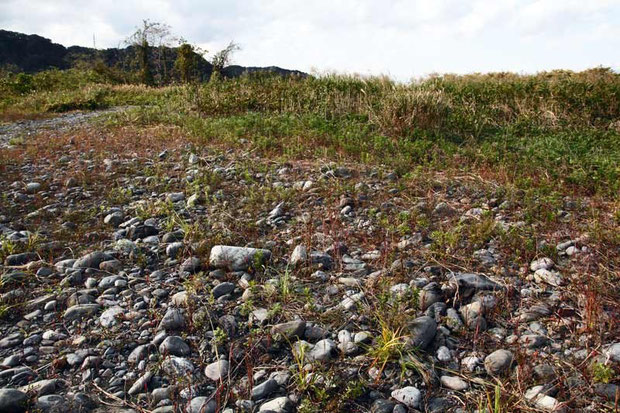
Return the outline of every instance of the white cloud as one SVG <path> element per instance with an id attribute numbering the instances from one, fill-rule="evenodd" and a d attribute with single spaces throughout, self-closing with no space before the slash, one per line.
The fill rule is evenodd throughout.
<path id="1" fill-rule="evenodd" d="M 126 0 L 122 2 L 66 0 L 0 0 L 0 27 L 9 30 L 40 34 L 62 44 L 92 46 L 92 36 L 96 36 L 98 47 L 116 47 L 144 18 L 169 23 L 175 33 L 210 50 L 222 48 L 233 38 L 244 48 L 236 55 L 236 63 L 247 65 L 277 65 L 304 70 L 316 69 L 378 74 L 385 73 L 402 79 L 434 72 L 459 72 L 509 70 L 521 72 L 560 68 L 582 69 L 594 65 L 613 66 L 620 46 L 620 3 L 616 0 L 591 0 L 587 2 L 572 0 L 387 0 L 244 0 Z"/>

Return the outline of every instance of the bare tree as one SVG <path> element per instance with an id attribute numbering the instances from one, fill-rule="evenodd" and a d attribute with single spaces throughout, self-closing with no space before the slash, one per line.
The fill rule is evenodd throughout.
<path id="1" fill-rule="evenodd" d="M 158 80 L 163 83 L 168 79 L 166 49 L 171 45 L 174 39 L 170 31 L 170 27 L 166 24 L 147 20 L 143 20 L 142 27 L 137 27 L 135 32 L 127 38 L 125 43 L 135 48 L 142 83 L 149 85 L 155 84 L 151 63 L 151 57 L 153 50 L 157 51 L 156 55 Z"/>
<path id="2" fill-rule="evenodd" d="M 212 62 L 214 73 L 220 74 L 222 69 L 226 66 L 230 64 L 234 52 L 241 50 L 240 46 L 233 41 L 231 41 L 227 47 L 215 53 L 212 58 Z"/>

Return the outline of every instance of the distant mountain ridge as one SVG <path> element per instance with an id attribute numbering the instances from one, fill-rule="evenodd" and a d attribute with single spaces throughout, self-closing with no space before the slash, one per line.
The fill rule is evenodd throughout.
<path id="1" fill-rule="evenodd" d="M 28 73 L 34 73 L 55 68 L 60 69 L 67 69 L 73 67 L 79 62 L 93 62 L 99 59 L 109 66 L 130 69 L 129 65 L 133 58 L 134 52 L 132 47 L 120 48 L 97 49 L 79 46 L 65 47 L 39 35 L 32 35 L 4 30 L 0 30 L 0 67 L 5 67 Z M 223 68 L 221 72 L 222 76 L 231 78 L 240 76 L 245 73 L 273 73 L 284 76 L 294 75 L 304 77 L 309 75 L 301 71 L 284 69 L 276 66 L 264 67 L 247 67 L 236 65 L 231 65 Z M 213 71 L 213 65 L 200 55 L 198 66 L 199 71 L 203 80 L 209 79 Z M 164 51 L 168 56 L 167 69 L 171 70 L 176 56 L 176 48 L 165 47 Z"/>

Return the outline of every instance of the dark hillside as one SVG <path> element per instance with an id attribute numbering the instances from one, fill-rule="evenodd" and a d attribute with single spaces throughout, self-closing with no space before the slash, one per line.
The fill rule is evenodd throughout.
<path id="1" fill-rule="evenodd" d="M 128 71 L 136 69 L 135 65 L 135 54 L 132 47 L 120 48 L 99 49 L 77 46 L 65 47 L 41 36 L 0 30 L 0 68 L 29 73 L 34 73 L 55 68 L 60 69 L 67 69 L 80 64 L 93 64 L 97 62 L 102 62 L 108 66 Z M 275 66 L 265 67 L 246 67 L 234 65 L 223 68 L 223 76 L 230 78 L 240 76 L 245 73 L 273 73 L 284 76 L 291 75 L 308 76 L 301 71 L 283 69 Z M 171 73 L 177 53 L 177 48 L 165 48 L 160 49 L 154 48 L 150 58 L 154 66 L 162 66 L 162 73 Z M 200 56 L 198 66 L 202 80 L 208 80 L 213 70 L 212 64 Z"/>

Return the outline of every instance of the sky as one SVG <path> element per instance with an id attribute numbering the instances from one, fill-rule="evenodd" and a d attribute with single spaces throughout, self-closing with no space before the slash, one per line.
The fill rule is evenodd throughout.
<path id="1" fill-rule="evenodd" d="M 211 52 L 220 50 L 233 40 L 242 48 L 233 56 L 233 63 L 249 66 L 275 66 L 315 73 L 335 72 L 368 75 L 385 75 L 404 81 L 434 73 L 462 73 L 504 71 L 527 73 L 556 69 L 581 70 L 602 65 L 620 71 L 620 0 L 309 0 L 66 0 L 0 0 L 0 28 L 44 36 L 64 45 L 93 46 L 93 35 L 97 48 L 118 47 L 144 19 L 169 24 L 173 33 Z"/>

